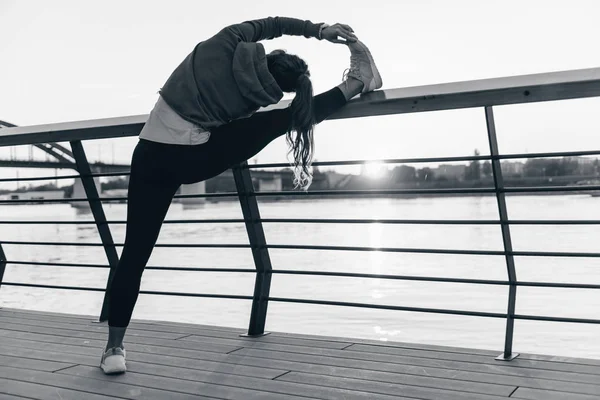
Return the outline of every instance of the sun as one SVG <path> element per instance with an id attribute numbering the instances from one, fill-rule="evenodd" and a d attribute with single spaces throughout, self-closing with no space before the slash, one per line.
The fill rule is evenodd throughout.
<path id="1" fill-rule="evenodd" d="M 362 170 L 362 174 L 372 179 L 381 179 L 386 175 L 387 169 L 385 166 L 385 163 L 375 161 L 364 163 Z"/>

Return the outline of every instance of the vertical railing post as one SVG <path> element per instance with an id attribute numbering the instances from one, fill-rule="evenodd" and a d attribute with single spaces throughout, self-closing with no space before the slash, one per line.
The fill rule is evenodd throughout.
<path id="1" fill-rule="evenodd" d="M 517 280 L 510 232 L 510 227 L 508 223 L 508 215 L 504 190 L 504 184 L 500 161 L 498 157 L 499 151 L 492 106 L 485 106 L 486 123 L 489 141 L 492 169 L 499 214 L 509 282 L 509 290 L 507 314 L 507 320 L 504 351 L 496 360 L 510 361 L 518 356 L 518 353 L 512 353 L 512 349 L 514 328 L 514 319 L 516 302 Z"/>
<path id="2" fill-rule="evenodd" d="M 5 269 L 7 262 L 6 263 L 7 260 L 5 254 L 3 250 L 2 244 L 0 242 L 0 287 L 2 286 L 4 271 L 5 273 Z"/>
<path id="3" fill-rule="evenodd" d="M 112 281 L 118 262 L 118 257 L 112 236 L 99 196 L 86 155 L 80 140 L 70 142 L 77 168 L 81 178 L 83 187 L 85 192 L 104 248 L 110 267 L 109 275 L 102 307 L 99 319 L 100 322 L 107 321 L 109 314 L 109 301 L 108 290 Z"/>
<path id="4" fill-rule="evenodd" d="M 268 303 L 272 273 L 272 267 L 269 255 L 259 210 L 249 169 L 247 167 L 247 162 L 234 166 L 232 170 L 248 235 L 256 270 L 256 277 L 248 332 L 246 336 L 258 336 L 265 335 L 264 329 L 266 320 Z"/>

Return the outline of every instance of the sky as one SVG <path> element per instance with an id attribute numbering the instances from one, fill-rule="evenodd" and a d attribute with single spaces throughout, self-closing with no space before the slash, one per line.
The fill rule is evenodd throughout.
<path id="1" fill-rule="evenodd" d="M 598 50 L 600 2 L 592 0 L 503 0 L 499 1 L 467 0 L 273 1 L 135 1 L 54 1 L 0 0 L 0 119 L 19 125 L 31 125 L 149 113 L 157 98 L 157 93 L 172 71 L 197 44 L 229 24 L 270 16 L 284 16 L 320 22 L 348 24 L 370 49 L 382 76 L 384 89 L 555 71 L 600 67 L 600 54 Z M 489 154 L 483 109 L 460 110 L 329 121 L 316 128 L 316 155 L 317 160 L 370 159 L 470 155 L 476 147 L 484 154 Z M 600 149 L 600 98 L 496 107 L 495 112 L 501 153 Z M 310 67 L 315 93 L 323 92 L 340 83 L 344 69 L 349 66 L 349 51 L 346 46 L 313 39 L 289 36 L 263 42 L 267 51 L 281 47 L 305 59 Z M 128 163 L 137 138 L 88 142 L 84 144 L 90 159 Z M 286 144 L 278 139 L 257 156 L 258 163 L 286 161 Z M 11 151 L 22 158 L 29 158 L 28 147 Z M 0 177 L 15 176 L 15 169 L 2 168 Z M 34 170 L 20 170 L 20 177 L 40 173 Z M 0 148 L 0 157 L 10 157 L 10 148 Z M 36 149 L 36 159 L 46 158 Z"/>

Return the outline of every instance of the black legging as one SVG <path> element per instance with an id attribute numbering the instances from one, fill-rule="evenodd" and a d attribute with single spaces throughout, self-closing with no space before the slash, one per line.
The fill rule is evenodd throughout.
<path id="1" fill-rule="evenodd" d="M 128 327 L 139 292 L 141 277 L 159 235 L 160 229 L 172 200 L 180 185 L 200 182 L 218 175 L 235 165 L 249 159 L 258 153 L 274 139 L 286 133 L 291 122 L 291 112 L 289 107 L 255 114 L 249 118 L 237 120 L 212 130 L 209 141 L 200 145 L 180 145 L 164 144 L 140 139 L 133 153 L 128 191 L 127 223 L 124 247 L 110 288 L 109 327 Z M 317 122 L 321 122 L 346 104 L 346 98 L 337 87 L 315 97 L 314 108 Z"/>

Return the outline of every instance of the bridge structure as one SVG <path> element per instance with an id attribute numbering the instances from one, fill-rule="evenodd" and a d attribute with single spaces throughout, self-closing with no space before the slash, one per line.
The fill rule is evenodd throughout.
<path id="1" fill-rule="evenodd" d="M 54 142 L 36 143 L 30 145 L 31 149 L 38 149 L 57 161 L 37 160 L 33 159 L 31 150 L 29 159 L 0 159 L 0 168 L 68 169 L 77 170 L 77 164 L 72 151 L 59 143 Z M 282 174 L 275 171 L 256 171 L 253 177 L 258 187 L 270 190 L 282 190 Z M 128 175 L 130 168 L 130 164 L 121 164 L 97 162 L 89 162 L 92 173 L 106 176 L 114 175 L 119 176 Z M 192 184 L 182 185 L 181 194 L 206 194 L 206 181 Z M 73 197 L 86 196 L 81 179 L 75 179 L 73 191 Z M 229 170 L 212 179 L 216 181 L 233 181 L 233 173 Z M 180 200 L 185 204 L 204 203 L 204 198 L 184 198 Z M 0 128 L 17 128 L 15 124 L 0 120 Z M 98 191 L 101 192 L 101 187 L 99 179 L 94 179 Z M 82 206 L 87 207 L 87 205 L 78 203 L 71 203 L 75 207 Z"/>

